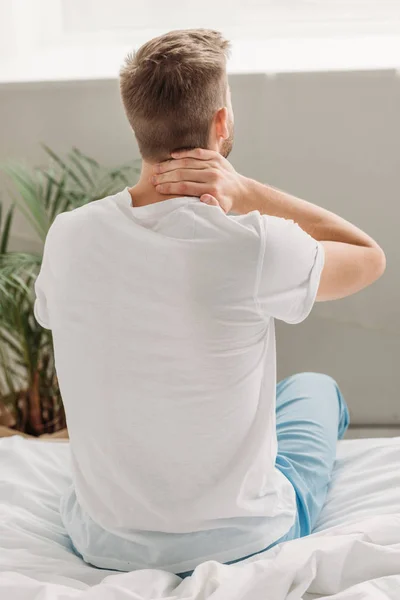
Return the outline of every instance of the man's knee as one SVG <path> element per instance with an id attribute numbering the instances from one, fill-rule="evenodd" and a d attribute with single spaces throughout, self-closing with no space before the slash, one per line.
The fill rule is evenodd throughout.
<path id="1" fill-rule="evenodd" d="M 321 386 L 332 386 L 338 389 L 338 385 L 336 381 L 330 376 L 326 374 L 314 372 L 301 372 L 288 377 L 283 381 L 290 382 L 295 382 L 295 381 L 312 383 L 313 385 L 317 384 Z"/>
<path id="2" fill-rule="evenodd" d="M 303 390 L 307 394 L 312 394 L 319 398 L 319 402 L 324 399 L 329 402 L 337 401 L 339 409 L 339 437 L 342 438 L 350 423 L 350 413 L 346 402 L 335 379 L 328 375 L 322 373 L 310 372 L 303 372 L 292 376 L 293 380 L 293 386 L 297 384 L 299 389 Z"/>
<path id="3" fill-rule="evenodd" d="M 342 438 L 349 425 L 350 419 L 348 407 L 336 381 L 330 376 L 322 373 L 310 372 L 303 372 L 291 376 L 280 382 L 277 387 L 277 415 L 281 414 L 284 415 L 283 419 L 290 419 L 290 413 L 293 413 L 293 401 L 299 402 L 298 407 L 298 414 L 302 414 L 309 415 L 314 421 L 316 412 L 325 419 L 326 415 L 332 415 L 332 423 L 338 414 L 338 437 Z"/>

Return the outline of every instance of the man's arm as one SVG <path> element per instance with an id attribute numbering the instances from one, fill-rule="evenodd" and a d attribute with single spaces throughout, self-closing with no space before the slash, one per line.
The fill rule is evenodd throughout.
<path id="1" fill-rule="evenodd" d="M 241 214 L 253 210 L 258 210 L 262 213 L 291 219 L 298 223 L 300 227 L 315 239 L 321 242 L 324 248 L 325 260 L 317 295 L 316 301 L 324 301 L 338 299 L 351 295 L 370 285 L 382 275 L 385 269 L 386 263 L 384 252 L 374 240 L 364 232 L 346 220 L 331 212 L 313 204 L 252 180 L 246 180 L 244 184 L 245 192 L 243 198 L 232 208 Z"/>
<path id="2" fill-rule="evenodd" d="M 232 211 L 241 214 L 256 210 L 261 213 L 293 220 L 305 231 L 315 239 L 322 243 L 325 253 L 325 261 L 317 296 L 318 301 L 338 299 L 355 293 L 371 284 L 383 274 L 386 264 L 384 252 L 372 238 L 348 221 L 321 207 L 238 174 L 229 162 L 218 153 L 208 150 L 197 149 L 173 154 L 173 159 L 155 166 L 155 178 L 153 182 L 159 192 L 165 194 L 179 194 L 199 196 L 202 201 L 208 204 L 217 204 L 226 212 Z"/>

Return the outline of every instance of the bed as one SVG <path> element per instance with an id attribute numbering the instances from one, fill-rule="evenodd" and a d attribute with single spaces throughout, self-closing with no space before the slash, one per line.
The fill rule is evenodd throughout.
<path id="1" fill-rule="evenodd" d="M 211 560 L 199 566 L 191 577 L 184 580 L 173 574 L 156 570 L 143 570 L 130 573 L 120 573 L 100 570 L 87 565 L 74 555 L 58 514 L 59 497 L 70 483 L 70 459 L 68 442 L 50 442 L 23 439 L 17 436 L 0 440 L 0 600 L 157 600 L 206 600 L 310 600 L 325 598 L 336 600 L 400 600 L 400 438 L 348 440 L 339 443 L 333 478 L 326 504 L 313 535 L 286 543 L 230 567 Z"/>

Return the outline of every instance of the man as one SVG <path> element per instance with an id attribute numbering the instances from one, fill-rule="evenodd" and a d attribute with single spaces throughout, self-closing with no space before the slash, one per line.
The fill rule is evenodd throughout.
<path id="1" fill-rule="evenodd" d="M 323 209 L 243 177 L 226 160 L 233 141 L 233 117 L 226 71 L 227 43 L 217 31 L 193 30 L 172 32 L 145 44 L 135 55 L 129 56 L 121 73 L 121 92 L 126 114 L 135 133 L 143 160 L 142 176 L 136 186 L 58 216 L 47 235 L 42 268 L 36 283 L 35 315 L 40 324 L 53 330 L 56 366 L 69 429 L 74 484 L 63 499 L 60 512 L 77 554 L 98 567 L 120 570 L 159 568 L 186 576 L 200 563 L 211 559 L 230 564 L 275 544 L 311 533 L 325 498 L 335 456 L 336 443 L 348 426 L 348 411 L 336 383 L 329 377 L 311 373 L 290 377 L 276 386 L 274 318 L 295 324 L 307 317 L 315 300 L 331 300 L 353 294 L 376 280 L 385 270 L 385 256 L 369 236 L 339 217 Z"/>

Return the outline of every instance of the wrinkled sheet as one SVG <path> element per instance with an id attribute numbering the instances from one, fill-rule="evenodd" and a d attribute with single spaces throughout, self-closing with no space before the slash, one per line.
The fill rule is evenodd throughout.
<path id="1" fill-rule="evenodd" d="M 228 566 L 210 560 L 197 567 L 192 577 L 182 580 L 176 575 L 157 570 L 144 570 L 128 573 L 105 571 L 90 567 L 74 555 L 58 513 L 59 498 L 70 482 L 69 444 L 26 440 L 15 437 L 0 440 L 0 600 L 62 600 L 66 599 L 101 600 L 211 599 L 216 600 L 306 600 L 328 598 L 335 600 L 400 600 L 400 438 L 367 440 L 352 440 L 340 442 L 332 483 L 327 500 L 314 534 L 306 538 L 288 542 L 240 563 Z"/>

